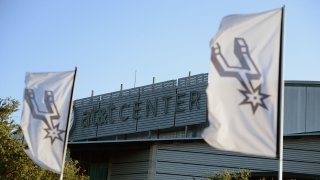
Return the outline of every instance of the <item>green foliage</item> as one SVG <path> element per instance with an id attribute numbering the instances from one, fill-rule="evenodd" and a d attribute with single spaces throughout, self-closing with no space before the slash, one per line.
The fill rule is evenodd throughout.
<path id="1" fill-rule="evenodd" d="M 59 179 L 59 174 L 53 173 L 38 166 L 29 158 L 23 150 L 25 146 L 22 141 L 18 138 L 14 138 L 14 136 L 21 136 L 21 131 L 18 125 L 14 123 L 14 122 L 10 116 L 13 112 L 17 111 L 19 105 L 18 101 L 11 98 L 4 99 L 0 98 L 0 163 L 0 179 L 33 179 L 40 180 L 44 179 L 48 180 Z M 64 170 L 64 178 L 69 180 L 78 179 L 82 180 L 89 179 L 89 177 L 79 173 L 80 171 L 79 163 L 70 159 L 66 162 Z"/>
<path id="2" fill-rule="evenodd" d="M 223 173 L 220 173 L 216 174 L 208 179 L 213 180 L 248 180 L 251 175 L 250 171 L 246 169 L 241 169 L 243 170 L 237 171 L 224 170 Z"/>
<path id="3" fill-rule="evenodd" d="M 9 97 L 10 98 L 2 99 L 0 97 L 0 121 L 4 121 L 11 122 L 10 116 L 13 112 L 17 111 L 18 105 L 19 107 L 19 103 L 18 101 L 13 99 Z"/>
<path id="4" fill-rule="evenodd" d="M 238 171 L 225 170 L 221 173 L 217 173 L 204 178 L 201 178 L 201 180 L 249 180 L 249 179 L 251 175 L 250 171 L 246 169 L 242 169 Z"/>
<path id="5" fill-rule="evenodd" d="M 77 180 L 88 180 L 89 178 L 89 177 L 82 174 L 77 176 L 75 175 L 80 174 L 80 169 L 79 162 L 75 160 L 76 161 L 74 161 L 70 159 L 71 160 L 66 161 L 66 162 L 64 170 L 64 179 L 68 180 L 72 180 L 76 178 L 74 177 L 77 177 Z"/>

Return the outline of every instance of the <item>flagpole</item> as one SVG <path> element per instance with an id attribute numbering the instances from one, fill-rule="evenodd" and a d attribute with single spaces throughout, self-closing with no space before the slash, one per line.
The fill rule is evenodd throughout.
<path id="1" fill-rule="evenodd" d="M 69 134 L 69 122 L 71 117 L 71 113 L 72 109 L 71 111 L 73 104 L 73 95 L 75 83 L 77 70 L 77 67 L 75 67 L 73 82 L 72 87 L 70 99 L 69 105 L 69 110 L 67 120 L 65 135 L 64 141 L 64 145 L 63 149 L 64 149 L 63 153 L 62 164 L 61 170 L 60 179 L 61 180 L 63 179 L 63 175 L 65 163 L 65 159 L 67 150 L 67 145 Z"/>
<path id="2" fill-rule="evenodd" d="M 280 51 L 279 56 L 280 60 L 279 67 L 279 95 L 278 100 L 279 106 L 278 111 L 278 139 L 278 152 L 279 162 L 278 179 L 281 180 L 283 179 L 283 128 L 284 120 L 283 116 L 284 112 L 284 91 L 283 72 L 283 58 L 284 54 L 283 53 L 284 33 L 284 20 L 285 6 L 282 7 L 281 16 L 281 21 L 280 40 Z"/>

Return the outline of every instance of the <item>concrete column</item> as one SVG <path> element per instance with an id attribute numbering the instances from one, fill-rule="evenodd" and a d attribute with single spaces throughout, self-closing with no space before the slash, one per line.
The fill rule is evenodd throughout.
<path id="1" fill-rule="evenodd" d="M 157 153 L 158 145 L 156 144 L 154 144 L 150 146 L 149 160 L 148 169 L 148 180 L 155 180 L 156 174 L 156 167 L 157 157 Z"/>

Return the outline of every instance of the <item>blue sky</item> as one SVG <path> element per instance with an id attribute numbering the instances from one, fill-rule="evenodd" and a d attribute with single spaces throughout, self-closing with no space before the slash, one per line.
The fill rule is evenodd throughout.
<path id="1" fill-rule="evenodd" d="M 1 98 L 12 96 L 22 102 L 25 72 L 40 72 L 73 70 L 76 65 L 78 69 L 74 98 L 78 99 L 90 96 L 93 89 L 96 95 L 120 90 L 120 84 L 124 84 L 125 89 L 132 88 L 134 84 L 134 75 L 137 70 L 137 77 L 136 86 L 142 86 L 152 83 L 152 77 L 156 77 L 156 82 L 169 80 L 187 76 L 189 71 L 195 74 L 209 72 L 209 61 L 210 55 L 209 42 L 217 31 L 222 17 L 230 14 L 251 13 L 277 8 L 285 5 L 286 9 L 285 20 L 285 57 L 284 80 L 305 80 L 320 81 L 320 51 L 319 47 L 320 39 L 320 1 L 314 0 L 292 0 L 284 1 L 266 0 L 256 1 L 226 0 L 222 1 L 212 0 L 162 0 L 146 1 L 138 0 L 100 1 L 68 0 L 42 1 L 0 0 L 0 63 L 1 71 L 0 80 L 1 84 L 0 93 Z M 14 117 L 19 121 L 21 112 L 19 110 Z"/>

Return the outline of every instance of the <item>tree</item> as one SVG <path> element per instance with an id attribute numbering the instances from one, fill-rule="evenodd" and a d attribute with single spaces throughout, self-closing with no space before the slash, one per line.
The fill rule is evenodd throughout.
<path id="1" fill-rule="evenodd" d="M 251 175 L 250 171 L 246 169 L 242 169 L 238 171 L 236 171 L 224 170 L 223 173 L 219 173 L 214 175 L 214 176 L 208 178 L 208 179 L 213 180 L 234 180 L 232 179 L 239 180 L 248 180 Z"/>
<path id="2" fill-rule="evenodd" d="M 35 164 L 33 162 L 25 153 L 22 149 L 26 147 L 25 146 L 20 138 L 14 138 L 21 135 L 21 131 L 19 127 L 13 120 L 10 116 L 13 112 L 17 111 L 19 104 L 17 100 L 10 98 L 6 98 L 4 99 L 0 98 L 0 163 L 0 179 L 59 179 L 59 175 L 50 171 L 43 169 Z M 89 179 L 88 177 L 79 173 L 80 171 L 79 163 L 70 159 L 66 162 L 64 172 L 64 179 Z"/>
<path id="3" fill-rule="evenodd" d="M 251 177 L 251 173 L 250 170 L 245 169 L 241 169 L 237 171 L 233 170 L 233 171 L 224 169 L 226 170 L 222 171 L 224 172 L 219 172 L 213 175 L 210 175 L 206 177 L 200 178 L 202 180 L 247 180 Z M 195 180 L 196 180 L 196 178 L 192 178 Z"/>

